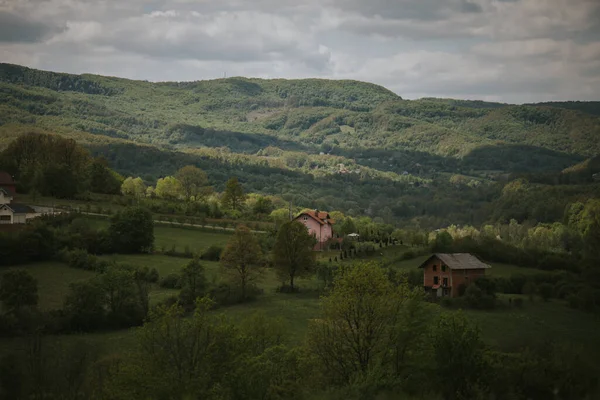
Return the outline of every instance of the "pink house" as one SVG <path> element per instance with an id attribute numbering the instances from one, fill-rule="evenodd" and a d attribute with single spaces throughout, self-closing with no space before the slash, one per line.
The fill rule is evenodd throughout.
<path id="1" fill-rule="evenodd" d="M 314 236 L 317 240 L 317 245 L 315 246 L 315 250 L 323 250 L 326 242 L 330 240 L 333 236 L 333 230 L 332 226 L 334 222 L 327 212 L 316 210 L 312 211 L 306 211 L 297 216 L 294 220 L 301 222 L 306 226 L 310 234 Z"/>

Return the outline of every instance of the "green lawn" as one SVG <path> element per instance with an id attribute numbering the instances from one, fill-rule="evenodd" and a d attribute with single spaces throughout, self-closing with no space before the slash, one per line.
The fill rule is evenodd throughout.
<path id="1" fill-rule="evenodd" d="M 119 263 L 125 263 L 140 267 L 156 268 L 161 278 L 172 273 L 178 273 L 190 260 L 185 258 L 160 255 L 144 254 L 128 255 L 116 254 L 114 255 L 109 255 L 101 256 L 102 259 Z"/>
<path id="2" fill-rule="evenodd" d="M 186 229 L 173 227 L 155 226 L 154 230 L 155 234 L 155 248 L 160 251 L 163 247 L 168 250 L 175 246 L 178 251 L 183 251 L 187 245 L 192 252 L 200 253 L 212 245 L 224 246 L 229 239 L 230 234 L 218 232 L 208 232 L 203 230 L 193 229 Z"/>
<path id="3" fill-rule="evenodd" d="M 65 297 L 68 292 L 69 285 L 74 282 L 87 280 L 95 276 L 94 272 L 69 267 L 65 264 L 56 262 L 45 262 L 43 263 L 34 263 L 22 266 L 9 267 L 9 269 L 23 269 L 30 273 L 38 282 L 39 307 L 43 310 L 49 310 L 58 309 L 62 307 Z"/>
<path id="4" fill-rule="evenodd" d="M 569 308 L 564 302 L 556 300 L 545 302 L 537 298 L 533 303 L 526 299 L 522 309 L 511 308 L 492 311 L 485 311 L 465 310 L 464 313 L 475 323 L 480 327 L 485 341 L 489 344 L 509 351 L 518 347 L 524 343 L 541 343 L 552 340 L 583 348 L 586 354 L 592 361 L 596 362 L 600 356 L 600 337 L 597 333 L 600 329 L 600 316 Z M 510 297 L 515 298 L 520 296 L 514 295 L 500 295 L 500 297 Z"/>
<path id="5" fill-rule="evenodd" d="M 164 226 L 156 224 L 154 228 L 155 240 L 155 247 L 157 251 L 167 250 L 171 250 L 174 245 L 177 251 L 183 252 L 187 245 L 191 252 L 200 253 L 212 245 L 224 246 L 232 234 L 223 232 L 210 231 L 199 229 Z M 93 228 L 105 228 L 109 226 L 109 221 L 105 219 L 85 218 Z"/>
<path id="6" fill-rule="evenodd" d="M 465 315 L 480 327 L 485 341 L 490 345 L 509 351 L 527 343 L 538 343 L 550 339 L 582 347 L 587 356 L 594 360 L 600 357 L 600 337 L 596 334 L 600 329 L 600 317 L 568 308 L 562 301 L 543 302 L 537 298 L 533 303 L 526 298 L 522 309 L 512 308 L 489 311 L 464 310 Z M 272 270 L 267 270 L 257 285 L 265 291 L 256 301 L 245 304 L 219 308 L 214 312 L 223 314 L 234 321 L 239 321 L 256 311 L 262 311 L 272 317 L 281 317 L 289 329 L 290 343 L 300 343 L 306 333 L 309 320 L 318 317 L 320 313 L 320 300 L 315 289 L 320 285 L 316 278 L 301 280 L 297 283 L 303 290 L 297 294 L 282 294 L 275 291 L 281 282 Z M 44 309 L 53 309 L 61 306 L 70 282 L 92 278 L 93 273 L 71 268 L 59 263 L 38 263 L 23 267 L 39 280 L 40 305 Z M 53 336 L 49 340 L 66 343 L 75 340 L 89 341 L 109 352 L 123 352 L 135 345 L 135 329 L 80 335 Z M 152 255 L 114 255 L 115 261 L 155 267 L 163 274 L 178 272 L 188 260 L 180 258 Z M 179 291 L 155 287 L 150 294 L 150 300 L 154 304 Z M 209 280 L 216 281 L 222 276 L 219 264 L 214 262 L 204 262 Z M 419 264 L 419 258 L 401 263 L 401 268 L 414 267 Z M 500 295 L 501 299 L 518 295 Z M 10 346 L 10 340 L 1 346 Z M 458 312 L 445 309 L 441 312 Z"/>

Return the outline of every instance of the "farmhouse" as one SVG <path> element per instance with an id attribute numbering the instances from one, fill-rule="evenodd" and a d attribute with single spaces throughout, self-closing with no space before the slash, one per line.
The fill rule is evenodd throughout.
<path id="1" fill-rule="evenodd" d="M 485 275 L 485 270 L 491 268 L 491 266 L 482 262 L 474 256 L 468 253 L 455 253 L 453 254 L 435 253 L 418 267 L 424 269 L 424 284 L 425 290 L 439 297 L 445 296 L 454 297 L 458 297 L 459 293 L 459 286 L 464 285 L 466 286 L 478 278 Z"/>
<path id="2" fill-rule="evenodd" d="M 0 224 L 20 224 L 25 223 L 27 219 L 37 216 L 35 210 L 28 206 L 22 204 L 18 204 L 13 202 L 16 192 L 16 186 L 11 176 L 5 172 L 0 172 Z"/>
<path id="3" fill-rule="evenodd" d="M 325 248 L 325 244 L 333 237 L 333 227 L 334 221 L 327 212 L 322 211 L 316 210 L 307 211 L 303 212 L 293 219 L 300 222 L 306 226 L 310 234 L 318 240 L 314 250 L 322 250 Z"/>

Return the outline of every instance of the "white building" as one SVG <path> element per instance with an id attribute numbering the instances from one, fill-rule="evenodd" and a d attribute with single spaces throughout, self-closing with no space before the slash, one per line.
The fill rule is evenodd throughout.
<path id="1" fill-rule="evenodd" d="M 23 204 L 13 203 L 14 197 L 14 191 L 13 193 L 14 184 L 10 186 L 0 186 L 0 224 L 21 224 L 26 223 L 27 219 L 34 218 L 39 215 L 35 210 L 28 206 Z"/>

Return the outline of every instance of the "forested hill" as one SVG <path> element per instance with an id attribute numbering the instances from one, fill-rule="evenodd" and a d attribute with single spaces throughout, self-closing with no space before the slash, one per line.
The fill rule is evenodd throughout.
<path id="1" fill-rule="evenodd" d="M 155 83 L 92 75 L 75 75 L 42 71 L 9 64 L 0 64 L 0 149 L 19 134 L 34 130 L 73 137 L 97 155 L 102 153 L 120 173 L 151 179 L 170 174 L 186 163 L 192 163 L 206 169 L 218 189 L 227 175 L 236 174 L 251 190 L 288 196 L 307 206 L 319 200 L 321 207 L 367 211 L 380 209 L 403 217 L 434 214 L 449 217 L 450 211 L 462 216 L 481 206 L 482 193 L 481 187 L 515 174 L 547 174 L 542 177 L 527 177 L 533 182 L 558 182 L 565 178 L 562 171 L 600 153 L 600 121 L 598 103 L 574 102 L 521 105 L 434 98 L 407 100 L 380 86 L 363 82 L 314 79 L 299 80 L 230 78 L 205 81 Z M 473 191 L 474 201 L 464 202 L 466 183 Z M 453 188 L 459 192 L 462 199 L 448 200 Z M 589 182 L 591 174 L 586 172 L 581 179 Z M 436 187 L 442 195 L 431 194 Z"/>
<path id="2" fill-rule="evenodd" d="M 517 166 L 510 164 L 508 169 L 537 169 L 536 160 L 542 158 L 546 168 L 561 170 L 580 157 L 588 157 L 600 153 L 600 127 L 597 103 L 568 102 L 518 106 L 487 102 L 429 98 L 413 101 L 405 100 L 383 87 L 363 82 L 311 79 L 299 80 L 230 78 L 207 81 L 154 83 L 90 75 L 74 75 L 36 70 L 9 64 L 0 64 L 1 123 L 31 124 L 62 132 L 82 132 L 152 144 L 171 145 L 182 148 L 227 146 L 232 152 L 255 153 L 268 145 L 303 152 L 350 153 L 354 150 L 415 151 L 446 157 L 466 159 L 490 157 L 492 165 L 470 165 L 479 169 L 506 169 L 494 161 L 496 152 L 507 146 L 523 155 L 524 162 Z"/>

